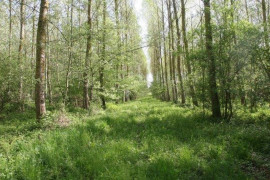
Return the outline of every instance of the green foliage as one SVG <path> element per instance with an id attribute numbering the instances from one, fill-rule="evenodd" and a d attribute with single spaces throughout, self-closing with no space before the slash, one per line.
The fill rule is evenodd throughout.
<path id="1" fill-rule="evenodd" d="M 160 84 L 158 82 L 154 81 L 151 86 L 150 89 L 153 96 L 154 97 L 162 99 L 162 97 L 165 92 L 165 91 L 164 87 L 160 87 Z"/>
<path id="2" fill-rule="evenodd" d="M 86 112 L 72 113 L 65 114 L 74 124 L 66 128 L 27 129 L 25 124 L 33 118 L 33 114 L 29 116 L 24 115 L 26 122 L 19 122 L 12 118 L 9 124 L 1 123 L 6 128 L 16 125 L 26 129 L 28 135 L 22 135 L 13 134 L 11 130 L 4 133 L 11 138 L 0 138 L 0 179 L 7 179 L 137 179 L 256 179 L 269 179 L 270 138 L 269 116 L 269 110 L 260 110 L 260 113 L 252 113 L 246 112 L 246 117 L 252 117 L 255 121 L 248 121 L 241 117 L 243 113 L 239 112 L 239 117 L 235 118 L 230 124 L 225 122 L 219 123 L 210 123 L 207 115 L 203 116 L 200 109 L 191 110 L 186 108 L 182 108 L 147 97 L 136 101 L 119 105 L 110 103 L 106 112 L 102 111 L 95 116 L 89 117 Z M 56 115 L 50 115 L 49 122 L 56 118 L 60 113 Z M 266 118 L 261 119 L 262 115 Z"/>

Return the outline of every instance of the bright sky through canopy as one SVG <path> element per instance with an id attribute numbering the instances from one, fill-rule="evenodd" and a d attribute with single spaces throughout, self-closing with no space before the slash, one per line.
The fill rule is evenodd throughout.
<path id="1" fill-rule="evenodd" d="M 143 10 L 142 6 L 143 0 L 134 0 L 135 11 L 137 16 L 138 22 L 141 28 L 141 32 L 140 33 L 142 40 L 142 46 L 146 46 L 147 42 L 147 23 L 145 18 L 143 18 Z M 153 76 L 151 72 L 150 64 L 151 62 L 150 57 L 148 53 L 148 47 L 144 47 L 143 50 L 147 59 L 148 72 L 147 77 L 147 83 L 149 88 L 150 86 L 153 81 Z"/>

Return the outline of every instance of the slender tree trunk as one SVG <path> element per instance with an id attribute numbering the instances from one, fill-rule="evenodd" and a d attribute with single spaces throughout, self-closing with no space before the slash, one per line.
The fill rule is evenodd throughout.
<path id="1" fill-rule="evenodd" d="M 155 66 L 157 70 L 156 72 L 157 76 L 157 79 L 159 83 L 159 86 L 162 87 L 162 80 L 161 76 L 160 61 L 160 54 L 158 46 L 158 42 L 156 42 L 155 49 L 156 64 L 156 66 Z"/>
<path id="2" fill-rule="evenodd" d="M 166 90 L 166 100 L 169 101 L 170 101 L 170 93 L 169 89 L 168 76 L 168 71 L 167 56 L 166 44 L 165 29 L 165 22 L 164 7 L 163 0 L 162 1 L 162 18 L 163 34 L 163 48 L 164 58 L 165 70 L 165 74 Z"/>
<path id="3" fill-rule="evenodd" d="M 172 101 L 176 100 L 175 99 L 175 94 L 173 80 L 173 63 L 172 56 L 171 39 L 171 16 L 170 12 L 171 12 L 170 8 L 170 4 L 169 0 L 166 0 L 168 21 L 169 28 L 168 35 L 168 50 L 169 62 L 170 76 L 170 80 L 172 95 Z"/>
<path id="4" fill-rule="evenodd" d="M 157 70 L 157 64 L 156 66 L 157 62 L 156 64 L 157 61 L 156 48 L 154 44 L 153 55 L 153 59 L 152 57 L 153 61 L 153 79 L 156 83 L 158 81 Z"/>
<path id="5" fill-rule="evenodd" d="M 85 62 L 84 82 L 84 88 L 83 103 L 84 109 L 89 109 L 90 105 L 89 92 L 89 73 L 88 73 L 90 69 L 91 62 L 90 57 L 91 51 L 90 53 L 92 46 L 92 34 L 91 36 L 92 30 L 92 19 L 91 14 L 92 4 L 92 0 L 88 0 L 88 27 L 89 29 L 87 39 L 86 53 Z"/>
<path id="6" fill-rule="evenodd" d="M 196 96 L 193 84 L 193 78 L 191 77 L 192 73 L 191 65 L 190 63 L 189 50 L 187 38 L 186 31 L 186 15 L 185 4 L 184 0 L 181 0 L 181 4 L 182 18 L 182 29 L 184 44 L 185 53 L 187 69 L 188 82 L 190 90 L 190 94 L 192 98 L 192 101 L 195 106 L 198 106 L 198 102 Z"/>
<path id="7" fill-rule="evenodd" d="M 270 81 L 270 54 L 269 39 L 268 26 L 267 21 L 266 4 L 265 0 L 262 0 L 262 8 L 263 20 L 264 34 L 265 46 L 268 54 L 268 58 L 266 62 L 264 63 L 263 64 L 264 69 Z"/>
<path id="8" fill-rule="evenodd" d="M 174 41 L 174 37 L 173 22 L 171 8 L 171 3 L 169 0 L 168 5 L 168 9 L 169 27 L 169 44 L 170 48 L 171 66 L 172 71 L 171 69 L 172 84 L 173 98 L 173 102 L 176 103 L 177 103 L 178 97 L 177 89 L 176 76 L 175 69 L 176 71 L 175 58 L 175 54 L 174 56 L 175 50 Z"/>
<path id="9" fill-rule="evenodd" d="M 118 0 L 114 0 L 115 6 L 115 12 L 116 20 L 117 36 L 117 46 L 120 53 L 121 53 L 121 37 L 120 33 L 119 18 L 119 2 Z M 116 60 L 116 75 L 115 73 L 116 78 L 116 82 L 115 86 L 117 91 L 117 95 L 118 95 L 119 83 L 119 65 L 120 61 L 118 57 Z M 117 98 L 116 103 L 119 103 Z"/>
<path id="10" fill-rule="evenodd" d="M 73 6 L 74 6 L 73 0 L 71 0 L 71 10 L 70 14 L 71 12 L 70 19 L 70 36 L 68 50 L 68 65 L 66 74 L 65 85 L 65 91 L 64 104 L 66 104 L 67 98 L 68 100 L 69 84 L 69 79 L 71 72 L 72 59 L 73 53 L 73 8 L 74 10 Z M 68 13 L 67 17 L 69 17 L 69 10 Z"/>
<path id="11" fill-rule="evenodd" d="M 125 4 L 125 49 L 127 52 L 128 38 L 128 15 L 127 4 L 127 0 L 124 0 Z M 127 72 L 126 77 L 128 77 L 128 54 L 126 53 L 125 55 L 126 69 Z M 128 101 L 127 94 L 127 90 L 125 89 L 124 88 L 123 101 L 126 102 Z"/>
<path id="12" fill-rule="evenodd" d="M 249 21 L 250 20 L 249 13 L 247 0 L 245 0 L 245 6 L 247 19 Z"/>
<path id="13" fill-rule="evenodd" d="M 206 51 L 209 61 L 209 88 L 211 100 L 212 108 L 212 116 L 216 118 L 220 118 L 221 116 L 220 105 L 219 101 L 218 92 L 216 81 L 216 64 L 214 56 L 213 47 L 212 29 L 211 24 L 211 17 L 210 4 L 210 0 L 203 0 L 204 4 L 205 21 L 205 25 L 206 31 L 205 29 L 206 41 Z"/>
<path id="14" fill-rule="evenodd" d="M 9 60 L 11 60 L 11 46 L 12 32 L 12 0 L 9 0 Z"/>
<path id="15" fill-rule="evenodd" d="M 78 7 L 79 5 L 78 10 L 78 22 L 79 28 L 78 26 L 79 30 L 79 35 L 81 32 L 81 28 L 82 30 L 81 23 L 82 25 L 81 20 L 81 6 L 80 8 L 81 4 L 81 0 L 78 0 Z M 79 50 L 82 51 L 82 43 L 79 43 Z M 81 64 L 81 58 L 82 60 L 81 56 L 82 58 L 81 53 L 79 53 L 79 61 Z M 81 41 L 81 38 L 80 39 Z"/>
<path id="16" fill-rule="evenodd" d="M 47 87 L 48 91 L 46 95 L 47 98 L 48 96 L 49 103 L 51 106 L 52 102 L 52 91 L 51 76 L 51 70 L 50 59 L 51 61 L 50 56 L 51 55 L 50 48 L 50 38 L 49 29 L 49 25 L 47 22 L 47 51 L 46 58 L 47 74 L 46 72 L 47 78 L 46 77 L 47 83 Z"/>
<path id="17" fill-rule="evenodd" d="M 20 11 L 20 34 L 19 51 L 18 49 L 19 54 L 18 57 L 20 69 L 20 78 L 19 93 L 19 97 L 20 103 L 22 103 L 21 109 L 23 110 L 24 96 L 23 89 L 23 52 L 25 37 L 25 0 L 21 0 Z"/>
<path id="18" fill-rule="evenodd" d="M 104 64 L 105 60 L 106 46 L 106 41 L 105 43 L 106 37 L 106 9 L 107 7 L 106 0 L 103 0 L 103 27 L 102 44 L 102 53 L 100 69 L 100 76 L 99 78 L 100 82 L 100 86 L 101 96 L 100 96 L 102 104 L 102 108 L 105 109 L 106 109 L 106 103 L 104 93 Z"/>
<path id="19" fill-rule="evenodd" d="M 219 46 L 221 54 L 220 57 L 225 57 L 224 62 L 224 66 L 222 69 L 224 73 L 223 76 L 222 80 L 223 84 L 224 104 L 225 104 L 224 109 L 224 118 L 228 120 L 230 120 L 230 119 L 232 115 L 232 108 L 231 89 L 231 57 L 223 53 L 225 52 L 232 49 L 232 45 L 231 41 L 232 39 L 235 46 L 236 42 L 236 37 L 235 32 L 229 33 L 228 18 L 228 14 L 226 10 L 223 14 L 223 19 L 224 23 L 223 25 L 224 29 L 223 34 L 220 38 L 220 42 L 224 42 Z M 231 8 L 231 23 L 233 27 L 234 21 L 234 1 L 230 0 L 231 5 L 230 6 L 232 7 L 229 7 L 229 2 L 228 0 L 224 0 L 224 8 L 227 9 Z"/>
<path id="20" fill-rule="evenodd" d="M 177 33 L 177 65 L 178 77 L 180 85 L 181 101 L 182 104 L 185 104 L 186 100 L 185 99 L 185 93 L 183 83 L 182 73 L 181 66 L 181 57 L 180 53 L 181 49 L 181 35 L 179 25 L 179 20 L 177 12 L 176 4 L 175 0 L 173 0 L 173 4 L 175 16 L 176 27 Z"/>
<path id="21" fill-rule="evenodd" d="M 204 57 L 203 59 L 202 68 L 203 83 L 202 94 L 203 111 L 203 115 L 205 115 L 205 105 L 207 100 L 206 93 L 206 75 L 207 61 Z M 203 44 L 205 44 L 204 41 L 203 34 L 204 34 L 203 30 L 204 32 L 203 25 L 203 14 L 202 12 L 200 19 L 200 44 L 199 42 L 200 46 L 199 45 L 200 49 L 200 50 L 204 51 L 205 50 Z"/>
<path id="22" fill-rule="evenodd" d="M 47 16 L 49 4 L 48 0 L 41 0 L 40 11 L 38 26 L 37 32 L 36 57 L 36 73 L 35 77 L 36 81 L 35 93 L 36 117 L 38 122 L 40 122 L 41 118 L 45 115 L 46 112 L 45 97 L 44 87 L 45 83 L 45 62 L 46 42 L 46 36 Z"/>
<path id="23" fill-rule="evenodd" d="M 31 53 L 31 72 L 34 73 L 35 56 L 35 44 L 36 28 L 35 20 L 36 18 L 36 0 L 34 0 L 34 6 L 32 20 L 32 38 Z M 35 91 L 31 88 L 31 97 L 35 98 L 34 97 L 35 95 Z M 34 82 L 32 79 L 31 81 L 31 87 L 33 87 L 34 86 Z"/>
<path id="24" fill-rule="evenodd" d="M 269 50 L 269 44 L 268 31 L 267 22 L 266 9 L 266 5 L 265 0 L 262 0 L 262 7 L 263 21 L 264 33 L 265 45 L 268 50 Z"/>
<path id="25" fill-rule="evenodd" d="M 270 23 L 270 1 L 268 1 L 268 12 L 267 10 L 268 14 L 267 12 L 268 18 L 268 23 Z"/>
<path id="26" fill-rule="evenodd" d="M 9 61 L 10 63 L 12 59 L 11 57 L 11 53 L 12 37 L 12 0 L 9 0 L 9 38 L 8 51 L 9 57 Z M 10 91 L 10 87 L 12 86 L 10 86 L 11 78 L 11 71 L 9 72 L 8 81 L 8 92 Z"/>
<path id="27" fill-rule="evenodd" d="M 229 108 L 229 114 L 228 119 L 230 120 L 233 115 L 233 110 L 232 99 L 232 95 L 231 84 L 232 80 L 230 79 L 229 79 L 227 95 L 227 100 Z M 232 12 L 231 10 L 232 23 L 234 27 L 234 19 L 235 15 L 234 4 L 235 1 L 234 0 L 230 0 L 231 4 Z M 236 34 L 235 30 L 233 30 L 233 34 L 232 36 L 234 45 L 238 44 L 237 43 Z M 231 59 L 229 56 L 228 69 L 228 77 L 231 73 Z M 230 49 L 232 47 L 231 43 L 230 45 Z"/>
<path id="28" fill-rule="evenodd" d="M 162 89 L 166 88 L 165 87 L 165 80 L 163 66 L 162 50 L 162 45 L 161 41 L 162 41 L 161 37 L 158 39 L 160 39 L 158 43 L 159 52 L 160 60 L 160 67 L 161 73 L 160 71 L 161 85 Z M 160 26 L 160 22 L 158 19 L 158 32 L 160 33 L 162 31 Z M 162 100 L 166 100 L 166 94 L 165 91 L 162 95 Z M 157 15 L 159 18 L 159 10 L 157 7 Z"/>
<path id="29" fill-rule="evenodd" d="M 163 63 L 162 52 L 161 41 L 159 45 L 160 64 L 161 73 L 162 83 L 162 89 L 166 88 L 165 87 L 165 79 L 164 74 Z M 165 91 L 162 95 L 162 99 L 165 100 L 166 100 L 166 95 Z"/>

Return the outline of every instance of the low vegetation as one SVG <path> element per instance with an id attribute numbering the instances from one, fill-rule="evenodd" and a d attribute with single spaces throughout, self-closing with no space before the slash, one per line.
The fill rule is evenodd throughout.
<path id="1" fill-rule="evenodd" d="M 162 102 L 149 97 L 145 97 L 133 102 L 117 105 L 110 103 L 106 111 L 91 111 L 96 115 L 89 116 L 87 111 L 72 109 L 66 112 L 51 111 L 40 125 L 36 123 L 34 113 L 27 112 L 22 115 L 16 114 L 1 116 L 0 127 L 0 179 L 137 179 L 270 179 L 270 111 L 261 109 L 255 113 L 238 111 L 239 116 L 235 116 L 229 123 L 225 121 L 216 122 L 212 119 L 207 111 L 204 115 L 202 110 L 198 108 L 194 109 L 179 107 L 171 103 Z"/>

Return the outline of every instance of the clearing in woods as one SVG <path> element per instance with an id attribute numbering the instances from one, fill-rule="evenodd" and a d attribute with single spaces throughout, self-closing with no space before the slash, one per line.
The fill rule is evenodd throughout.
<path id="1" fill-rule="evenodd" d="M 0 149 L 0 179 L 242 179 L 251 178 L 268 179 L 270 176 L 269 172 L 270 132 L 263 119 L 268 119 L 262 115 L 261 122 L 256 122 L 251 118 L 233 120 L 229 123 L 225 122 L 219 123 L 213 122 L 207 114 L 203 117 L 202 110 L 184 108 L 154 99 L 150 97 L 119 105 L 109 104 L 108 109 L 90 117 L 84 112 L 67 112 L 65 117 L 71 124 L 67 127 L 59 127 L 58 123 L 52 124 L 48 123 L 40 127 L 35 122 L 34 113 L 25 119 L 33 119 L 23 122 L 14 120 L 0 122 Z M 63 118 L 63 114 L 58 116 Z"/>

